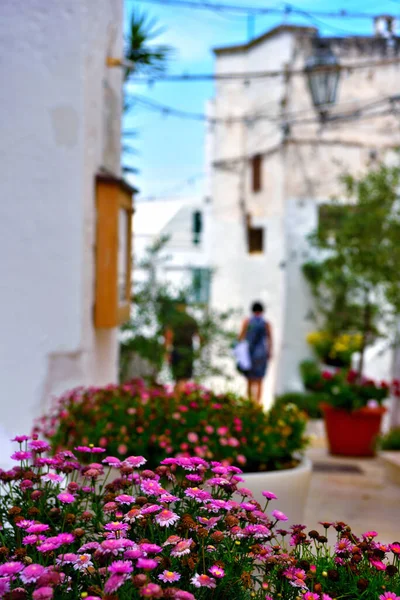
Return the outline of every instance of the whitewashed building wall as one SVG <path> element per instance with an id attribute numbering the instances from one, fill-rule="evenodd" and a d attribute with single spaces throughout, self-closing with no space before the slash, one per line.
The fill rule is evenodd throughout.
<path id="1" fill-rule="evenodd" d="M 120 175 L 120 121 L 122 102 L 122 72 L 106 66 L 106 56 L 122 56 L 123 0 L 51 0 L 3 0 L 0 4 L 1 69 L 4 83 L 0 97 L 0 195 L 1 296 L 0 329 L 1 334 L 0 375 L 2 387 L 0 424 L 5 438 L 31 430 L 33 420 L 47 407 L 51 396 L 79 384 L 103 384 L 117 380 L 117 330 L 96 330 L 93 325 L 95 238 L 95 175 L 101 167 L 116 175 Z"/>

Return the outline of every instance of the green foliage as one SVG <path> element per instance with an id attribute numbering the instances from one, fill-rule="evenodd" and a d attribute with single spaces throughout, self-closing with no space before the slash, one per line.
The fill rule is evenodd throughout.
<path id="1" fill-rule="evenodd" d="M 391 429 L 386 435 L 381 437 L 379 444 L 382 450 L 389 450 L 400 451 L 400 427 Z"/>
<path id="2" fill-rule="evenodd" d="M 310 419 L 322 419 L 322 413 L 320 407 L 320 402 L 326 402 L 327 400 L 326 394 L 322 393 L 315 393 L 311 392 L 307 393 L 299 392 L 288 392 L 275 398 L 275 406 L 285 406 L 289 404 L 294 404 L 302 411 L 307 414 Z"/>
<path id="3" fill-rule="evenodd" d="M 143 74 L 148 76 L 163 74 L 166 70 L 169 62 L 173 55 L 173 50 L 170 46 L 162 44 L 154 44 L 153 41 L 164 32 L 163 28 L 158 26 L 156 19 L 150 17 L 146 14 L 132 10 L 129 22 L 129 27 L 124 50 L 124 58 L 135 63 L 135 67 L 126 68 L 124 75 L 125 81 L 128 81 L 131 75 Z M 122 134 L 122 146 L 124 156 L 137 154 L 137 150 L 131 146 L 131 138 L 137 137 L 137 132 L 128 130 L 124 128 Z M 135 101 L 129 95 L 125 87 L 124 112 L 126 115 L 135 105 Z M 136 173 L 137 169 L 125 161 L 123 165 L 123 171 L 126 173 Z"/>
<path id="4" fill-rule="evenodd" d="M 142 262 L 138 265 L 145 273 L 145 279 L 136 287 L 133 299 L 131 320 L 123 325 L 120 348 L 120 378 L 123 382 L 128 376 L 130 362 L 134 354 L 150 363 L 154 381 L 163 366 L 165 356 L 164 343 L 164 335 L 167 328 L 177 326 L 181 323 L 185 323 L 185 314 L 179 310 L 179 303 L 185 304 L 187 299 L 193 296 L 191 287 L 174 289 L 168 282 L 161 281 L 159 272 L 169 259 L 164 250 L 169 238 L 165 236 L 160 238 L 149 248 Z M 231 347 L 237 336 L 235 332 L 229 331 L 228 324 L 232 311 L 221 312 L 202 305 L 192 305 L 189 310 L 197 322 L 199 337 L 201 344 L 194 352 L 197 379 L 202 380 L 206 377 L 224 375 L 225 371 L 221 359 L 231 355 Z"/>
<path id="5" fill-rule="evenodd" d="M 148 388 L 140 381 L 135 381 L 123 385 L 100 388 L 77 389 L 63 396 L 55 405 L 53 412 L 41 421 L 39 431 L 50 440 L 54 451 L 78 445 L 91 443 L 106 448 L 109 455 L 124 456 L 131 454 L 146 456 L 152 469 L 167 456 L 176 456 L 185 452 L 189 456 L 197 456 L 210 460 L 227 461 L 231 464 L 240 464 L 245 471 L 272 470 L 287 468 L 296 465 L 296 453 L 304 449 L 307 442 L 305 435 L 306 415 L 293 405 L 274 407 L 269 413 L 265 413 L 260 405 L 231 394 L 216 395 L 212 392 L 191 384 L 178 393 L 168 392 L 164 387 Z"/>
<path id="6" fill-rule="evenodd" d="M 342 178 L 348 202 L 344 204 L 334 201 L 325 220 L 325 229 L 323 223 L 310 237 L 312 245 L 318 252 L 318 259 L 304 264 L 303 272 L 309 283 L 316 301 L 317 320 L 319 328 L 336 336 L 343 333 L 361 333 L 363 341 L 361 351 L 360 374 L 362 370 L 364 349 L 375 341 L 376 337 L 393 330 L 392 325 L 400 313 L 400 280 L 398 276 L 398 266 L 400 262 L 400 206 L 398 195 L 400 180 L 400 170 L 397 166 L 389 167 L 382 164 L 358 179 L 348 175 Z M 382 329 L 378 329 L 378 322 L 385 324 Z"/>
<path id="7" fill-rule="evenodd" d="M 157 20 L 144 13 L 141 14 L 133 10 L 130 17 L 128 33 L 125 46 L 125 58 L 135 63 L 135 68 L 127 68 L 125 74 L 126 80 L 134 72 L 135 74 L 158 75 L 164 73 L 173 54 L 173 50 L 169 45 L 152 43 L 150 42 L 164 33 L 165 29 L 158 26 Z"/>

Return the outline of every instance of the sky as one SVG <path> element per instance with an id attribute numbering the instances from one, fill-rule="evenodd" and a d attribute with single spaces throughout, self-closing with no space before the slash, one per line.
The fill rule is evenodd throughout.
<path id="1" fill-rule="evenodd" d="M 137 102 L 125 119 L 124 128 L 138 132 L 133 144 L 137 154 L 125 158 L 138 169 L 138 173 L 128 178 L 139 190 L 139 200 L 198 195 L 205 194 L 204 161 L 204 136 L 206 124 L 154 112 Z M 213 47 L 248 42 L 247 16 L 211 10 L 199 10 L 150 3 L 144 0 L 125 0 L 125 25 L 133 9 L 156 19 L 163 32 L 154 42 L 170 45 L 174 50 L 174 54 L 168 66 L 168 74 L 199 73 L 212 73 L 214 69 Z M 213 82 L 156 82 L 152 84 L 129 85 L 129 96 L 138 95 L 149 100 L 190 112 L 204 113 L 207 100 L 213 97 Z M 254 34 L 259 35 L 277 25 L 284 23 L 318 26 L 321 35 L 373 34 L 373 22 L 365 19 L 304 18 L 297 16 L 264 15 L 256 17 Z M 374 0 L 295 0 L 295 6 L 306 11 L 320 10 L 327 11 L 347 10 L 394 15 L 398 17 L 398 27 L 400 31 L 400 0 L 383 0 L 378 3 Z M 284 7 L 285 3 L 274 0 L 218 0 L 218 2 L 263 7 Z"/>

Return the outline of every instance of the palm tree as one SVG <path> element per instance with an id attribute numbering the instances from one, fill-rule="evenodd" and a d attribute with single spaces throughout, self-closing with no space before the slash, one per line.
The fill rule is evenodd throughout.
<path id="1" fill-rule="evenodd" d="M 126 41 L 124 52 L 125 59 L 134 63 L 134 67 L 127 68 L 124 74 L 125 82 L 128 82 L 131 74 L 144 74 L 148 76 L 155 75 L 160 75 L 166 71 L 168 63 L 174 50 L 168 45 L 150 43 L 156 38 L 163 33 L 164 28 L 158 26 L 156 19 L 149 17 L 144 13 L 141 14 L 133 11 L 130 18 L 128 35 Z M 130 145 L 130 140 L 138 135 L 135 131 L 125 129 L 122 133 L 123 143 L 122 145 L 125 158 L 127 154 L 133 155 L 136 154 L 136 150 Z M 126 115 L 134 105 L 134 99 L 130 98 L 128 93 L 125 88 L 124 109 Z M 136 173 L 137 169 L 123 162 L 123 171 L 126 173 Z"/>

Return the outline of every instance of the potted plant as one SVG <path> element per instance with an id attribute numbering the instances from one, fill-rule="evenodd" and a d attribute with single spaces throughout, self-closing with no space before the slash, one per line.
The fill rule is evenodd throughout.
<path id="1" fill-rule="evenodd" d="M 167 458 L 153 470 L 149 469 L 144 456 L 126 456 L 124 460 L 106 455 L 101 447 L 82 446 L 47 457 L 48 443 L 28 436 L 18 436 L 19 448 L 12 457 L 16 462 L 15 468 L 0 473 L 0 513 L 2 521 L 0 563 L 0 597 L 6 600 L 68 600 L 72 598 L 88 600 L 135 600 L 168 598 L 178 600 L 276 600 L 334 600 L 400 600 L 399 562 L 400 543 L 382 545 L 376 540 L 377 532 L 370 530 L 358 536 L 344 522 L 322 523 L 323 531 L 307 531 L 306 525 L 287 526 L 287 516 L 280 510 L 268 507 L 275 495 L 264 489 L 262 505 L 242 485 L 241 469 L 218 462 L 209 463 L 198 457 Z M 118 478 L 95 485 L 112 463 L 117 466 Z M 328 529 L 336 531 L 336 545 L 330 549 L 327 538 Z M 88 465 L 80 462 L 79 455 L 88 455 L 94 462 Z M 78 476 L 84 477 L 83 486 L 77 483 Z"/>
<path id="2" fill-rule="evenodd" d="M 165 387 L 149 388 L 140 380 L 121 385 L 111 385 L 104 388 L 81 388 L 68 393 L 55 402 L 52 411 L 38 422 L 35 431 L 46 436 L 55 452 L 65 448 L 92 443 L 121 458 L 129 454 L 145 454 L 152 469 L 165 457 L 194 456 L 208 460 L 217 460 L 227 464 L 240 464 L 256 493 L 268 486 L 285 490 L 281 495 L 282 505 L 298 523 L 302 518 L 311 475 L 311 463 L 300 454 L 307 444 L 306 427 L 306 415 L 295 406 L 279 406 L 266 413 L 261 406 L 232 394 L 217 395 L 211 391 L 192 384 L 178 394 Z M 246 474 L 257 473 L 254 477 Z"/>
<path id="3" fill-rule="evenodd" d="M 382 417 L 386 410 L 382 403 L 389 393 L 389 385 L 385 382 L 378 383 L 370 379 L 364 378 L 359 379 L 357 373 L 351 370 L 345 372 L 339 370 L 333 373 L 326 371 L 320 373 L 319 381 L 314 382 L 315 387 L 324 393 L 324 401 L 320 404 L 323 412 L 330 453 L 335 455 L 358 456 L 375 456 L 375 445 L 380 432 Z"/>
<path id="4" fill-rule="evenodd" d="M 360 350 L 362 346 L 362 335 L 358 333 L 353 334 L 345 333 L 338 335 L 334 335 L 326 331 L 316 331 L 308 334 L 307 341 L 309 343 L 318 359 L 325 365 L 338 368 L 351 366 L 352 355 Z"/>

